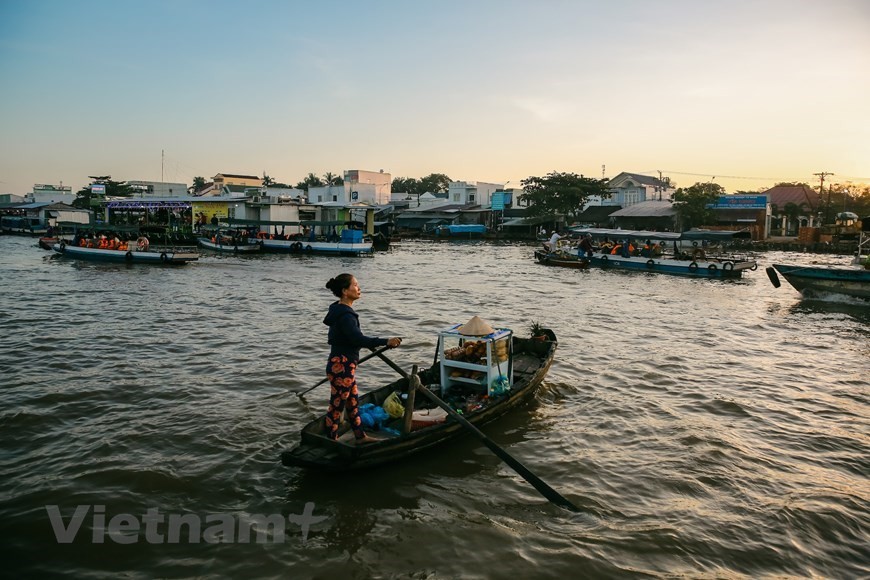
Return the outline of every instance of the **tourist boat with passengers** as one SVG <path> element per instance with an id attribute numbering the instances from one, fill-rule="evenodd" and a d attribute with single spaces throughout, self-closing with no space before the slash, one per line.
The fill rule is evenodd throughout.
<path id="1" fill-rule="evenodd" d="M 259 244 L 265 251 L 301 254 L 315 254 L 341 256 L 354 256 L 373 254 L 373 242 L 365 237 L 362 229 L 365 224 L 357 221 L 302 221 L 294 222 L 227 219 L 230 226 L 244 226 L 252 232 L 249 242 Z"/>
<path id="2" fill-rule="evenodd" d="M 374 441 L 358 445 L 347 421 L 341 423 L 336 441 L 327 437 L 324 413 L 302 428 L 300 444 L 281 454 L 284 465 L 329 471 L 343 471 L 369 467 L 403 459 L 467 434 L 468 423 L 476 427 L 498 418 L 531 398 L 546 376 L 555 356 L 558 340 L 550 329 L 542 329 L 537 337 L 521 338 L 508 329 L 493 329 L 476 317 L 464 325 L 455 325 L 439 333 L 435 360 L 432 366 L 419 373 L 407 373 L 382 355 L 382 349 L 361 359 L 360 363 L 374 356 L 380 356 L 404 377 L 363 395 L 359 399 L 361 417 L 367 433 Z M 371 421 L 379 430 L 368 426 Z M 375 423 L 379 416 L 383 423 Z"/>
<path id="3" fill-rule="evenodd" d="M 171 247 L 152 248 L 146 237 L 140 237 L 135 240 L 122 241 L 116 244 L 102 243 L 100 239 L 75 236 L 71 241 L 62 240 L 54 244 L 52 248 L 55 252 L 65 257 L 85 260 L 172 265 L 179 265 L 198 260 L 199 254 L 188 249 Z"/>
<path id="4" fill-rule="evenodd" d="M 692 230 L 685 232 L 662 232 L 597 228 L 569 228 L 573 234 L 583 236 L 589 234 L 598 247 L 591 256 L 582 255 L 577 248 L 572 249 L 573 255 L 587 258 L 590 266 L 595 267 L 640 271 L 705 278 L 740 278 L 745 271 L 757 270 L 757 261 L 752 258 L 725 253 L 722 249 L 722 244 L 730 240 L 749 237 L 749 232 L 705 230 Z"/>
<path id="5" fill-rule="evenodd" d="M 782 275 L 789 283 L 794 288 L 807 298 L 816 298 L 831 294 L 843 295 L 870 301 L 870 233 L 861 231 L 856 255 L 851 265 L 805 265 L 774 263 L 765 270 L 773 284 L 777 288 L 781 285 L 777 273 Z"/>

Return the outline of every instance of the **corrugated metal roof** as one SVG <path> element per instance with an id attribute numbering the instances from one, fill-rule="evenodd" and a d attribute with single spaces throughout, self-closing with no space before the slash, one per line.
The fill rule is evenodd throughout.
<path id="1" fill-rule="evenodd" d="M 634 204 L 610 214 L 610 217 L 670 217 L 676 215 L 676 211 L 671 202 L 667 201 L 647 201 Z"/>

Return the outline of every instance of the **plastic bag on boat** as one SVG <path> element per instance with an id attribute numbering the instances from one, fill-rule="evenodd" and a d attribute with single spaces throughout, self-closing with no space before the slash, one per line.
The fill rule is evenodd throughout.
<path id="1" fill-rule="evenodd" d="M 398 391 L 393 391 L 386 399 L 383 404 L 383 409 L 393 418 L 401 418 L 404 414 L 404 407 L 401 401 Z"/>
<path id="2" fill-rule="evenodd" d="M 359 413 L 361 421 L 363 427 L 378 430 L 390 417 L 384 409 L 374 404 L 369 403 L 359 407 Z"/>

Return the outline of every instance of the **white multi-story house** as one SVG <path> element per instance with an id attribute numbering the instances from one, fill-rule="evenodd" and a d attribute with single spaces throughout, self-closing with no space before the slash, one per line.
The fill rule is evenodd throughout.
<path id="1" fill-rule="evenodd" d="M 154 197 L 161 198 L 184 197 L 188 196 L 188 185 L 181 183 L 158 182 L 135 180 L 129 180 L 127 183 L 136 197 Z"/>
<path id="2" fill-rule="evenodd" d="M 391 200 L 391 174 L 382 171 L 376 172 L 357 170 L 349 170 L 344 172 L 344 185 L 337 185 L 318 187 L 310 187 L 308 191 L 308 201 L 313 204 L 334 203 L 349 205 L 362 203 L 370 205 L 387 205 Z"/>
<path id="3" fill-rule="evenodd" d="M 59 186 L 44 184 L 34 184 L 32 192 L 29 196 L 25 196 L 26 200 L 33 203 L 59 203 L 72 204 L 76 197 L 72 192 L 71 187 L 60 185 Z"/>
<path id="4" fill-rule="evenodd" d="M 466 205 L 479 205 L 486 207 L 490 205 L 493 192 L 503 190 L 503 184 L 498 184 L 483 182 L 475 182 L 457 181 L 449 183 L 448 192 L 448 199 L 450 203 Z"/>
<path id="5" fill-rule="evenodd" d="M 646 201 L 672 201 L 675 190 L 670 184 L 668 178 L 660 179 L 654 177 L 637 174 L 622 172 L 610 180 L 607 185 L 612 194 L 610 198 L 601 200 L 598 196 L 589 199 L 587 206 L 619 206 L 625 208 L 634 204 Z"/>
<path id="6" fill-rule="evenodd" d="M 391 174 L 381 170 L 377 172 L 361 170 L 345 170 L 344 175 L 344 184 L 348 197 L 345 203 L 369 203 L 375 205 L 386 205 L 390 202 L 392 181 Z"/>
<path id="7" fill-rule="evenodd" d="M 350 203 L 351 193 L 347 183 L 343 185 L 337 185 L 317 187 L 309 187 L 308 192 L 308 201 L 313 204 L 332 203 L 337 203 L 346 204 Z M 364 198 L 373 201 L 374 195 L 364 195 Z M 359 198 L 359 192 L 356 197 Z"/>

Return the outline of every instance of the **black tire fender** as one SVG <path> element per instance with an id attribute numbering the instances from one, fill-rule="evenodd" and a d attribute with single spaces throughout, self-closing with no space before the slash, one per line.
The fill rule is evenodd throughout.
<path id="1" fill-rule="evenodd" d="M 609 260 L 609 257 L 606 255 L 602 255 L 600 259 L 603 264 L 603 265 L 607 265 Z"/>
<path id="2" fill-rule="evenodd" d="M 313 249 L 311 245 L 309 244 L 305 246 L 305 250 L 306 252 L 310 252 L 314 250 Z"/>
<path id="3" fill-rule="evenodd" d="M 698 269 L 698 264 L 694 261 L 689 264 L 688 269 L 691 272 L 696 272 Z"/>
<path id="4" fill-rule="evenodd" d="M 65 253 L 66 248 L 66 244 L 63 242 L 61 242 L 59 246 L 60 253 Z"/>
<path id="5" fill-rule="evenodd" d="M 716 265 L 717 264 L 709 264 L 708 269 L 711 273 L 714 272 L 716 272 L 718 268 Z"/>
<path id="6" fill-rule="evenodd" d="M 160 260 L 165 263 L 169 261 L 169 259 L 168 255 L 164 252 L 163 251 L 160 255 Z"/>
<path id="7" fill-rule="evenodd" d="M 649 259 L 646 263 L 647 268 L 649 269 L 653 269 L 655 264 L 654 260 L 653 259 Z"/>
<path id="8" fill-rule="evenodd" d="M 731 271 L 735 268 L 733 262 L 727 261 L 723 264 L 723 271 Z"/>
<path id="9" fill-rule="evenodd" d="M 127 251 L 125 254 L 125 260 L 129 262 L 133 261 L 134 258 L 133 255 L 132 251 Z"/>

